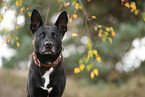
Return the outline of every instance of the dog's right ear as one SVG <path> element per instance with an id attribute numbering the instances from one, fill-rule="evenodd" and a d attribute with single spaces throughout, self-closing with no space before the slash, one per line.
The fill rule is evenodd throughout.
<path id="1" fill-rule="evenodd" d="M 34 34 L 34 33 L 40 26 L 44 24 L 42 19 L 39 13 L 35 8 L 32 12 L 31 19 L 31 21 L 30 28 L 33 34 Z"/>

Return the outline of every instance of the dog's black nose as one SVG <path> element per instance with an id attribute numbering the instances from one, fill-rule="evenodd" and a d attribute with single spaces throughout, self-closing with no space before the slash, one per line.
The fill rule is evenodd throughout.
<path id="1" fill-rule="evenodd" d="M 45 41 L 47 42 L 44 43 L 45 47 L 50 48 L 52 48 L 53 44 L 52 42 Z"/>

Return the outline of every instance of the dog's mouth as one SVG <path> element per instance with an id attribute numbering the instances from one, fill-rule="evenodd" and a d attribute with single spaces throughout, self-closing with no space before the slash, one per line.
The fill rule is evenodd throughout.
<path id="1" fill-rule="evenodd" d="M 44 47 L 39 51 L 43 54 L 50 55 L 54 55 L 55 54 L 55 50 L 53 48 L 49 49 L 48 49 Z"/>

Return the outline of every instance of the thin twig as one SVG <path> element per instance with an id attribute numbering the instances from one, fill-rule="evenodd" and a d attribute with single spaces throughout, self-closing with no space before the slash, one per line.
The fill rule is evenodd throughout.
<path id="1" fill-rule="evenodd" d="M 48 16 L 50 4 L 51 4 L 52 0 L 50 0 L 47 11 L 45 21 L 44 25 L 45 24 L 46 26 L 47 22 Z"/>
<path id="2" fill-rule="evenodd" d="M 83 5 L 81 0 L 79 0 L 80 5 L 82 6 L 82 10 L 88 22 L 89 21 L 92 19 L 89 19 L 86 11 L 84 6 Z"/>

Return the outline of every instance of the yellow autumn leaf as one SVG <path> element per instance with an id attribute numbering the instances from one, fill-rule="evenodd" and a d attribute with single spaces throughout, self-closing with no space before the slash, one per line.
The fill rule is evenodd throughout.
<path id="1" fill-rule="evenodd" d="M 6 37 L 6 42 L 10 41 L 9 40 L 9 37 Z"/>
<path id="2" fill-rule="evenodd" d="M 13 14 L 16 16 L 17 16 L 17 13 Z"/>
<path id="3" fill-rule="evenodd" d="M 32 40 L 32 44 L 34 45 L 34 40 Z"/>
<path id="4" fill-rule="evenodd" d="M 108 39 L 112 45 L 112 39 L 109 37 Z"/>
<path id="5" fill-rule="evenodd" d="M 73 33 L 72 32 L 72 37 L 77 37 L 78 35 L 79 34 Z"/>
<path id="6" fill-rule="evenodd" d="M 110 32 L 110 28 L 108 27 L 106 27 L 106 31 Z"/>
<path id="7" fill-rule="evenodd" d="M 4 41 L 2 41 L 2 46 L 4 43 Z"/>
<path id="8" fill-rule="evenodd" d="M 93 55 L 94 53 L 96 57 L 98 53 L 97 50 L 93 50 Z"/>
<path id="9" fill-rule="evenodd" d="M 7 2 L 5 5 L 8 6 Z"/>
<path id="10" fill-rule="evenodd" d="M 59 7 L 59 10 L 61 10 L 63 6 L 62 3 Z"/>
<path id="11" fill-rule="evenodd" d="M 99 62 L 101 62 L 101 57 L 97 57 L 96 60 Z"/>
<path id="12" fill-rule="evenodd" d="M 16 1 L 16 6 L 19 6 L 19 1 Z"/>
<path id="13" fill-rule="evenodd" d="M 31 17 L 32 12 L 28 11 L 28 16 Z"/>
<path id="14" fill-rule="evenodd" d="M 89 39 L 87 43 L 88 47 L 92 46 L 91 45 L 91 43 Z"/>
<path id="15" fill-rule="evenodd" d="M 93 71 L 96 76 L 98 76 L 98 69 L 94 69 Z"/>
<path id="16" fill-rule="evenodd" d="M 99 28 L 102 28 L 102 25 L 98 25 Z"/>
<path id="17" fill-rule="evenodd" d="M 116 35 L 114 31 L 111 32 L 111 33 L 114 38 Z"/>
<path id="18" fill-rule="evenodd" d="M 70 5 L 70 2 L 66 3 L 64 3 L 64 7 L 66 7 Z"/>
<path id="19" fill-rule="evenodd" d="M 138 15 L 138 12 L 140 11 L 136 10 L 134 12 L 135 15 Z"/>
<path id="20" fill-rule="evenodd" d="M 69 18 L 69 23 L 72 23 L 72 18 Z"/>
<path id="21" fill-rule="evenodd" d="M 94 72 L 91 72 L 91 76 L 90 74 L 92 80 L 94 77 Z"/>
<path id="22" fill-rule="evenodd" d="M 96 19 L 96 16 L 92 16 L 92 19 Z"/>
<path id="23" fill-rule="evenodd" d="M 16 42 L 17 47 L 20 47 L 20 43 L 18 42 Z"/>
<path id="24" fill-rule="evenodd" d="M 123 5 L 126 6 L 128 8 L 130 8 L 130 6 L 128 2 L 127 2 Z"/>
<path id="25" fill-rule="evenodd" d="M 77 18 L 77 14 L 73 14 L 73 18 L 76 19 Z"/>
<path id="26" fill-rule="evenodd" d="M 16 29 L 19 29 L 19 26 L 16 26 Z"/>
<path id="27" fill-rule="evenodd" d="M 22 5 L 22 0 L 20 0 L 19 3 L 19 7 L 23 6 Z"/>
<path id="28" fill-rule="evenodd" d="M 75 74 L 80 72 L 80 69 L 79 68 L 75 68 L 74 71 Z"/>
<path id="29" fill-rule="evenodd" d="M 79 3 L 76 3 L 75 8 L 78 9 L 79 7 Z"/>
<path id="30" fill-rule="evenodd" d="M 83 64 L 80 65 L 80 70 L 82 71 L 85 67 L 85 65 Z"/>
<path id="31" fill-rule="evenodd" d="M 4 17 L 5 16 L 1 16 L 0 18 L 3 22 Z"/>
<path id="32" fill-rule="evenodd" d="M 3 31 L 6 35 L 6 29 L 3 29 Z"/>
<path id="33" fill-rule="evenodd" d="M 136 3 L 135 2 L 131 2 L 131 3 L 130 7 L 135 10 L 136 10 Z"/>

